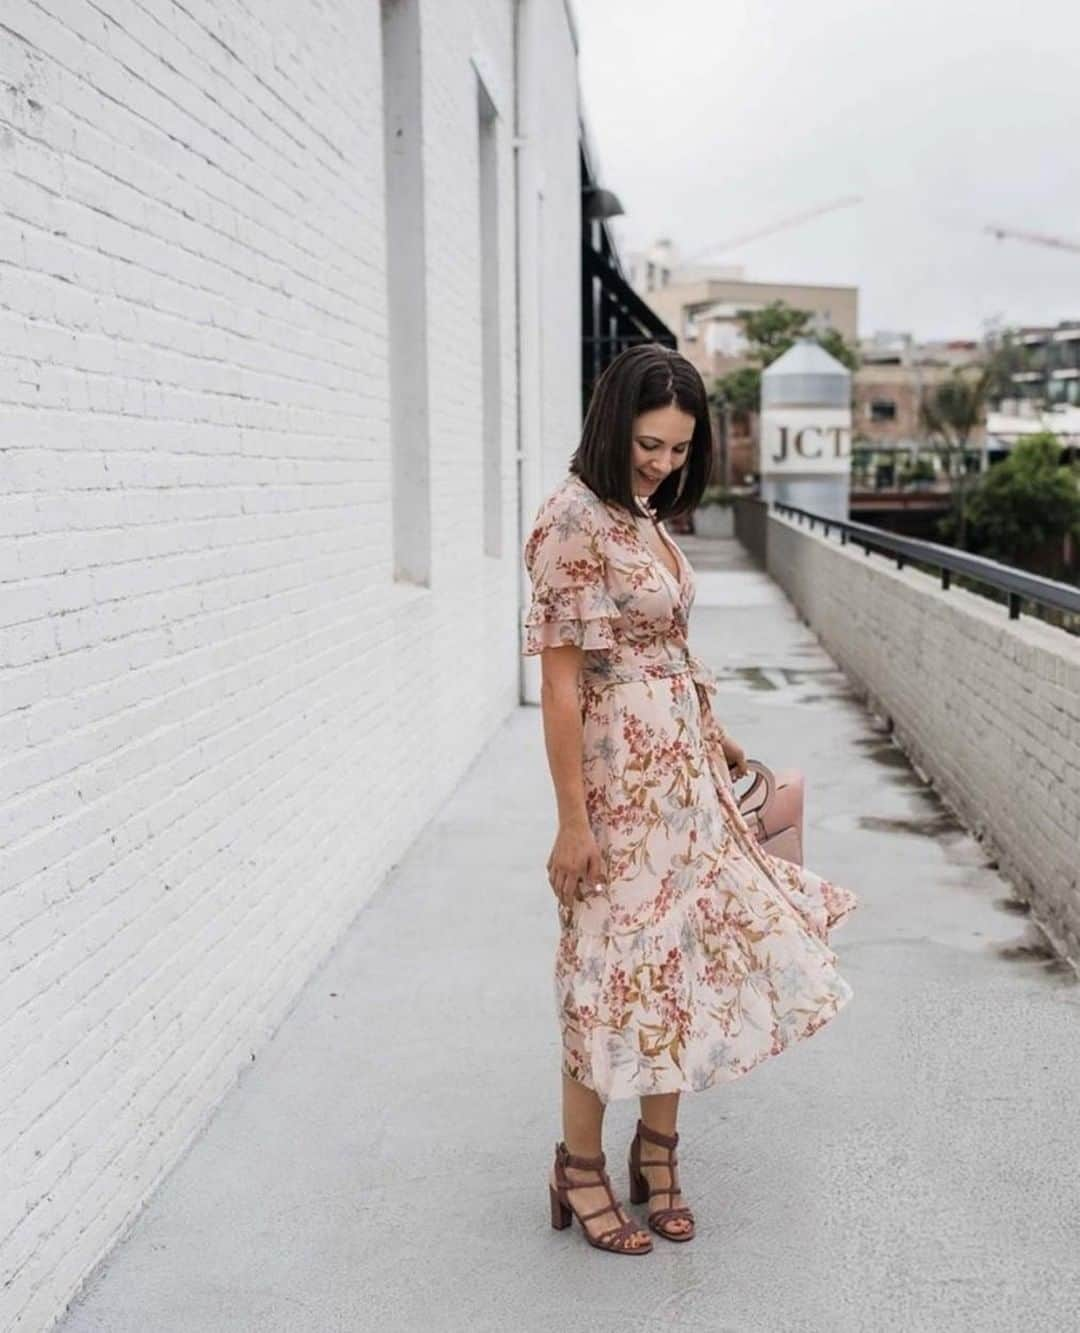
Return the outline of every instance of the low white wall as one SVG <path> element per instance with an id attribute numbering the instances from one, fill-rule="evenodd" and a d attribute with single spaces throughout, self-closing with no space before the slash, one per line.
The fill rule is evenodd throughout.
<path id="1" fill-rule="evenodd" d="M 1080 640 L 1031 618 L 1010 621 L 1006 608 L 961 589 L 942 590 L 937 579 L 826 538 L 779 516 L 768 516 L 768 570 L 833 657 L 876 710 L 891 718 L 896 740 L 968 827 L 989 845 L 1057 947 L 1076 966 L 1080 961 Z"/>

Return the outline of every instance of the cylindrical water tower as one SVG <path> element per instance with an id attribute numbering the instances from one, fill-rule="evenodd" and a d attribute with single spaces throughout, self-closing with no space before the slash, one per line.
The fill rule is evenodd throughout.
<path id="1" fill-rule="evenodd" d="M 759 476 L 761 497 L 771 503 L 774 499 L 824 516 L 846 519 L 849 513 L 851 430 L 851 372 L 812 339 L 801 339 L 762 372 Z"/>

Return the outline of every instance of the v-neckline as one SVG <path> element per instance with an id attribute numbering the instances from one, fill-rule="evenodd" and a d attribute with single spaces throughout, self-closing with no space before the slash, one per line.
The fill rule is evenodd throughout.
<path id="1" fill-rule="evenodd" d="M 683 555 L 675 543 L 664 533 L 659 524 L 644 508 L 638 505 L 638 517 L 649 519 L 657 531 L 661 540 L 673 553 L 678 573 L 673 574 L 644 538 L 636 521 L 633 524 L 636 539 L 649 557 L 672 583 L 677 591 L 677 600 L 681 603 L 686 585 L 686 579 Z M 595 493 L 578 473 L 569 473 L 570 478 L 595 497 Z M 619 506 L 619 511 L 626 516 L 626 510 Z M 603 501 L 610 510 L 612 506 Z"/>
<path id="2" fill-rule="evenodd" d="M 650 557 L 677 588 L 680 598 L 682 593 L 684 585 L 683 563 L 681 553 L 677 548 L 674 542 L 665 534 L 658 521 L 642 511 L 641 516 L 649 519 L 664 544 L 673 554 L 678 572 L 674 574 L 652 548 L 648 542 L 638 533 L 639 539 Z"/>

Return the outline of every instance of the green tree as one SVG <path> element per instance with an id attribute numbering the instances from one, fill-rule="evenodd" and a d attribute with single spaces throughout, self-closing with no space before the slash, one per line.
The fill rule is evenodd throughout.
<path id="1" fill-rule="evenodd" d="M 838 330 L 831 328 L 821 334 L 817 335 L 817 340 L 824 350 L 847 367 L 853 374 L 859 367 L 859 357 L 857 348 L 847 342 Z"/>
<path id="2" fill-rule="evenodd" d="M 924 394 L 919 407 L 920 422 L 930 445 L 939 456 L 944 473 L 951 481 L 952 513 L 940 524 L 942 534 L 952 539 L 960 549 L 967 549 L 968 499 L 971 488 L 971 475 L 968 467 L 972 436 L 984 422 L 992 380 L 986 366 L 977 366 L 954 369 L 947 378 Z"/>
<path id="3" fill-rule="evenodd" d="M 942 523 L 941 531 L 963 550 L 967 547 L 968 497 L 973 485 L 969 465 L 973 437 L 985 423 L 989 407 L 1010 392 L 1012 375 L 1024 364 L 1024 350 L 1007 329 L 1004 333 L 988 335 L 976 357 L 967 365 L 954 368 L 947 378 L 924 393 L 919 408 L 920 424 L 930 446 L 939 455 L 944 473 L 951 480 L 952 512 Z"/>
<path id="4" fill-rule="evenodd" d="M 851 370 L 858 368 L 858 354 L 856 348 L 847 342 L 837 330 L 831 328 L 819 333 L 810 328 L 813 312 L 797 309 L 782 301 L 774 301 L 759 310 L 739 310 L 738 317 L 748 345 L 747 358 L 752 365 L 740 368 L 715 380 L 713 401 L 737 414 L 757 411 L 760 400 L 761 371 L 789 349 L 801 337 L 812 337 L 827 351 Z"/>
<path id="5" fill-rule="evenodd" d="M 969 501 L 968 526 L 972 549 L 996 559 L 1022 566 L 1054 540 L 1060 542 L 1068 535 L 1080 538 L 1080 486 L 1075 470 L 1061 463 L 1061 443 L 1052 432 L 1039 432 L 1019 441 L 1007 459 L 989 469 L 974 490 Z"/>
<path id="6" fill-rule="evenodd" d="M 738 313 L 749 348 L 748 357 L 763 369 L 783 354 L 800 338 L 811 337 L 852 371 L 858 366 L 858 352 L 836 329 L 830 328 L 822 332 L 816 332 L 809 327 L 814 317 L 812 312 L 792 307 L 781 301 L 774 301 L 759 310 L 743 310 Z"/>
<path id="7" fill-rule="evenodd" d="M 810 312 L 792 307 L 781 301 L 775 301 L 758 310 L 741 310 L 738 315 L 746 339 L 749 346 L 748 357 L 762 368 L 770 364 L 790 348 L 799 337 L 805 336 L 812 316 Z"/>
<path id="8" fill-rule="evenodd" d="M 748 366 L 740 368 L 717 380 L 716 396 L 734 413 L 746 415 L 757 411 L 759 406 L 761 371 L 756 367 Z"/>

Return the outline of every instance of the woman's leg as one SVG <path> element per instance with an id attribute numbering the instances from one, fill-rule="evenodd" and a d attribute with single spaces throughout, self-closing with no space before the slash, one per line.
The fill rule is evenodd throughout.
<path id="1" fill-rule="evenodd" d="M 562 1076 L 562 1111 L 563 1137 L 571 1154 L 596 1157 L 602 1150 L 602 1132 L 604 1105 L 594 1091 L 583 1084 L 571 1078 L 564 1072 Z"/>
<path id="2" fill-rule="evenodd" d="M 594 1157 L 601 1153 L 604 1106 L 595 1092 L 563 1073 L 562 1078 L 562 1116 L 564 1141 L 571 1155 Z M 566 1167 L 567 1180 L 584 1182 L 582 1187 L 567 1190 L 569 1201 L 580 1214 L 589 1214 L 609 1203 L 607 1192 L 603 1185 L 597 1183 L 596 1171 Z M 620 1224 L 627 1214 L 616 1212 L 609 1207 L 607 1211 L 584 1224 L 594 1238 Z M 647 1245 L 651 1242 L 647 1231 L 639 1230 L 631 1238 L 631 1244 Z M 550 1181 L 555 1184 L 554 1169 Z"/>
<path id="3" fill-rule="evenodd" d="M 679 1093 L 642 1096 L 640 1100 L 640 1118 L 650 1128 L 669 1136 L 676 1133 L 679 1102 Z M 666 1164 L 669 1154 L 667 1149 L 643 1139 L 641 1143 L 641 1169 L 651 1189 L 666 1190 L 667 1186 L 678 1183 L 679 1167 L 675 1167 L 673 1181 Z M 677 1188 L 673 1196 L 662 1193 L 655 1199 L 654 1207 L 682 1207 L 681 1194 Z M 686 1218 L 672 1220 L 666 1224 L 670 1231 L 683 1232 L 692 1229 L 692 1225 Z"/>
<path id="4" fill-rule="evenodd" d="M 650 1128 L 667 1135 L 671 1135 L 677 1132 L 677 1123 L 680 1093 L 644 1095 L 640 1098 L 640 1115 L 643 1122 Z"/>

